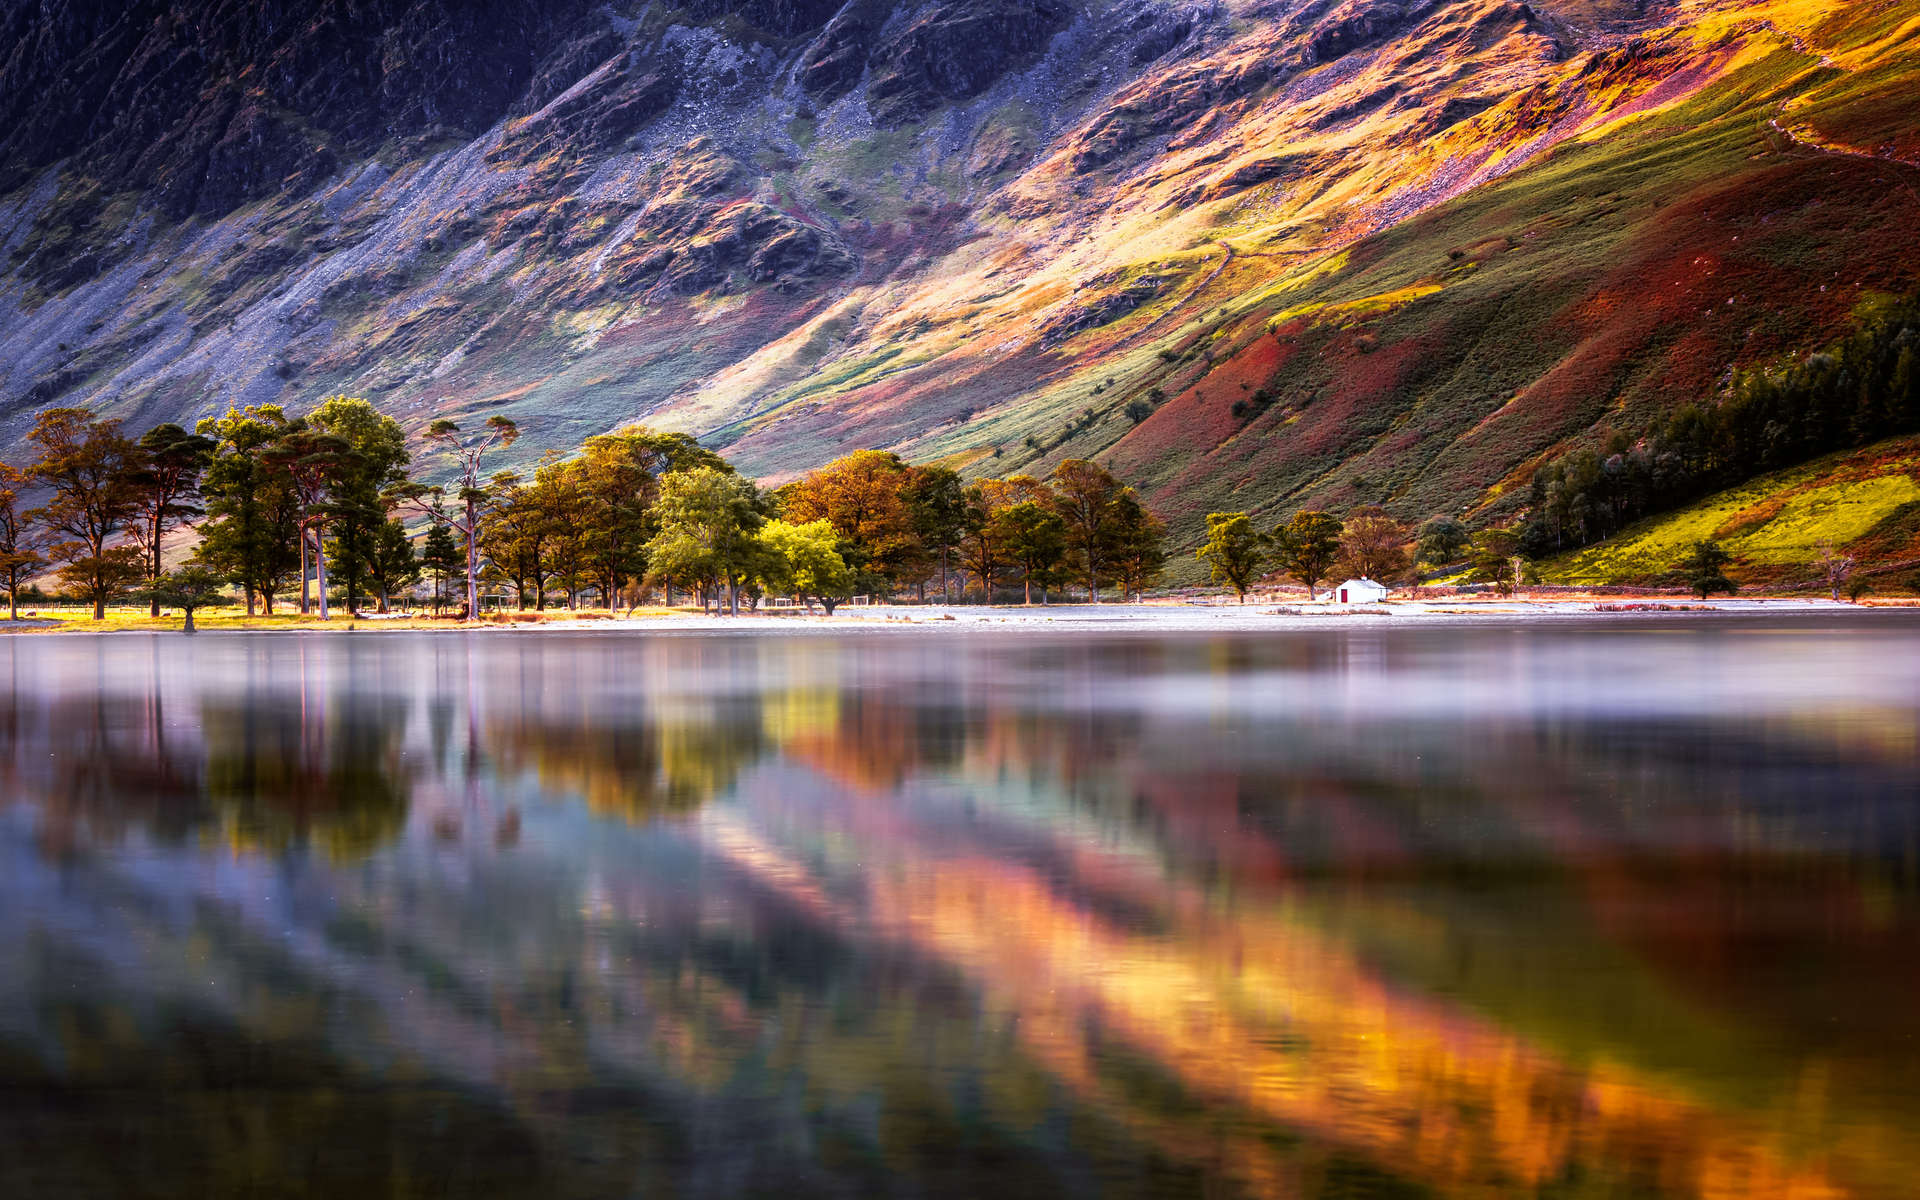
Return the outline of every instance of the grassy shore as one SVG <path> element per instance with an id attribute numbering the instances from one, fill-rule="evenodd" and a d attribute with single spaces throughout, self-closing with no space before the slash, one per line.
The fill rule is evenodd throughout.
<path id="1" fill-rule="evenodd" d="M 477 623 L 415 615 L 350 617 L 340 612 L 327 621 L 297 614 L 249 615 L 231 609 L 196 613 L 199 632 L 306 632 L 310 633 L 618 631 L 623 632 L 790 632 L 898 628 L 1186 631 L 1254 631 L 1355 621 L 1423 621 L 1488 618 L 1520 619 L 1642 615 L 1650 613 L 1833 614 L 1920 609 L 1920 600 L 1869 600 L 1856 605 L 1800 595 L 1701 600 L 1668 594 L 1521 596 L 1485 595 L 1390 601 L 1381 605 L 1346 606 L 1285 596 L 1256 596 L 1243 606 L 1226 597 L 1202 600 L 1160 600 L 1139 604 L 996 605 L 841 607 L 833 617 L 796 609 L 765 610 L 736 617 L 705 615 L 697 610 L 648 607 L 611 614 L 601 610 L 496 613 Z M 184 621 L 176 612 L 153 618 L 144 610 L 114 609 L 98 622 L 86 610 L 23 609 L 18 623 L 0 619 L 0 634 L 180 632 Z"/>

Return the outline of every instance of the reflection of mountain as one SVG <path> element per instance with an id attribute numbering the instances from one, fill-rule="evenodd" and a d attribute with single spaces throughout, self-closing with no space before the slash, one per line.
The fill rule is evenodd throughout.
<path id="1" fill-rule="evenodd" d="M 1720 665 L 1755 706 L 1625 721 L 1603 703 L 1459 704 L 1493 662 L 1500 687 L 1604 698 L 1609 656 L 1544 655 L 1521 671 L 1481 640 L 1455 645 L 1340 636 L 1222 642 L 465 638 L 258 641 L 197 678 L 163 670 L 169 754 L 227 826 L 265 829 L 245 846 L 321 845 L 336 854 L 212 855 L 189 839 L 49 860 L 33 823 L 53 802 L 0 812 L 0 911 L 35 915 L 0 932 L 1 1079 L 126 1082 L 224 1120 L 206 1081 L 238 1076 L 283 1156 L 245 1142 L 260 1177 L 373 1135 L 314 1096 L 357 1097 L 407 1130 L 444 1095 L 448 1124 L 428 1145 L 478 1170 L 498 1147 L 504 1192 L 533 1177 L 552 1194 L 1392 1194 L 1422 1185 L 1441 1195 L 1900 1195 L 1920 1166 L 1916 1058 L 1901 1029 L 1920 929 L 1920 889 L 1901 855 L 1917 838 L 1912 747 L 1850 740 L 1892 712 L 1770 711 L 1759 674 L 1781 670 L 1776 650 L 1743 648 Z M 408 798 L 477 812 L 518 806 L 525 834 L 512 849 L 395 824 Z M 26 704 L 7 715 L 9 780 L 37 771 L 49 735 Z M 364 786 L 369 826 L 393 831 L 369 860 L 329 824 Z M 134 710 L 109 706 L 87 745 L 146 745 Z M 1837 643 L 1820 670 L 1865 672 L 1899 647 Z M 203 1057 L 147 1076 L 85 1066 L 121 1057 L 175 1064 L 199 1038 Z M 1423 670 L 1444 677 L 1443 705 L 1412 704 Z M 1845 979 L 1845 1020 L 1810 1003 Z M 253 1075 L 222 1065 L 248 1044 L 265 1046 Z"/>
<path id="2" fill-rule="evenodd" d="M 1700 1013 L 1645 972 L 1616 979 L 1624 957 L 1576 900 L 1583 888 L 1608 883 L 1608 864 L 1582 862 L 1581 845 L 1510 846 L 1477 870 L 1467 857 L 1441 858 L 1425 889 L 1366 886 L 1370 858 L 1404 882 L 1419 878 L 1420 821 L 1393 820 L 1394 789 L 1328 773 L 1308 806 L 1299 792 L 1261 797 L 1260 779 L 1175 775 L 1127 814 L 1083 824 L 1076 799 L 1060 795 L 1053 824 L 1034 819 L 1041 797 L 959 783 L 966 818 L 940 804 L 888 795 L 869 805 L 819 806 L 805 847 L 786 846 L 794 820 L 722 826 L 712 843 L 833 928 L 877 927 L 966 977 L 1032 1053 L 1091 1104 L 1181 1158 L 1223 1155 L 1243 1182 L 1302 1185 L 1301 1167 L 1269 1144 L 1282 1130 L 1341 1148 L 1408 1176 L 1468 1188 L 1491 1179 L 1529 1190 L 1577 1177 L 1627 1186 L 1620 1164 L 1635 1161 L 1659 1194 L 1776 1194 L 1821 1184 L 1822 1169 L 1797 1162 L 1794 1143 L 1823 1144 L 1884 1188 L 1900 1174 L 1879 1161 L 1911 1112 L 1878 1112 L 1840 1080 L 1870 1084 L 1867 1096 L 1897 1094 L 1898 1068 L 1868 1061 L 1828 1062 L 1833 1088 L 1809 1094 L 1798 1055 L 1740 1059 L 1779 1034 L 1723 1028 L 1732 1013 Z M 1577 1029 L 1574 1057 L 1558 1058 L 1554 1039 L 1532 1041 L 1378 980 L 1351 947 L 1377 944 L 1382 933 L 1432 938 L 1431 956 L 1456 955 L 1446 981 L 1543 1035 Z M 1332 823 L 1373 836 L 1347 874 L 1327 855 L 1314 883 L 1288 886 L 1218 871 L 1222 862 L 1285 862 L 1286 836 L 1266 837 L 1245 818 L 1333 808 Z M 1860 974 L 1888 997 L 1908 994 L 1889 941 Z M 853 861 L 874 885 L 862 904 L 822 902 Z M 1599 1044 L 1678 1069 L 1651 1075 L 1586 1054 Z M 1712 1114 L 1681 1081 L 1736 1095 L 1753 1109 Z M 1193 1127 L 1176 1114 L 1215 1113 L 1227 1105 L 1240 1137 Z M 1503 926 L 1452 922 L 1481 908 L 1511 912 Z M 1543 782 L 1524 751 L 1503 763 L 1519 779 Z M 1462 972 L 1463 956 L 1498 961 L 1518 950 L 1521 962 Z M 1599 823 L 1586 849 L 1606 858 L 1611 830 Z M 1519 787 L 1479 795 L 1483 819 Z M 1587 995 L 1594 986 L 1623 1007 L 1600 1012 Z M 811 871 L 805 859 L 816 845 L 839 850 Z M 1670 1038 L 1704 1029 L 1707 1045 L 1674 1045 Z M 1028 853 L 1016 858 L 1013 825 L 1027 827 Z M 1477 996 L 1501 980 L 1529 991 Z M 1164 859 L 1168 850 L 1200 868 L 1195 875 Z M 1718 927 L 1729 940 L 1754 933 L 1735 923 Z M 1211 839 L 1232 857 L 1195 855 Z M 1197 761 L 1213 748 L 1201 737 L 1188 744 Z M 1725 812 L 1734 830 L 1755 815 Z M 1645 914 L 1655 924 L 1672 911 L 1663 905 Z M 1421 913 L 1403 900 L 1441 901 Z M 1904 928 L 1915 928 L 1910 894 Z"/>
<path id="3" fill-rule="evenodd" d="M 548 1197 L 553 1195 L 536 1146 L 511 1115 L 435 1080 L 400 1086 L 347 1068 L 321 1044 L 297 1033 L 266 1034 L 172 1008 L 143 1020 L 111 1002 L 62 996 L 46 998 L 51 1016 L 65 1032 L 58 1068 L 0 1043 L 0 1127 L 0 1190 L 11 1196 L 140 1198 L 183 1195 L 304 1197 L 433 1196 Z"/>

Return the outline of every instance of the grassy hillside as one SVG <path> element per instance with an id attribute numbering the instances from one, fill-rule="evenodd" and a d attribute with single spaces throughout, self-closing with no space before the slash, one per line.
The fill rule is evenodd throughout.
<path id="1" fill-rule="evenodd" d="M 1730 489 L 1678 511 L 1634 525 L 1608 541 L 1542 564 L 1541 581 L 1562 584 L 1650 583 L 1664 581 L 1697 540 L 1716 540 L 1735 556 L 1729 573 L 1741 583 L 1783 587 L 1816 586 L 1815 564 L 1824 544 L 1869 565 L 1876 592 L 1909 591 L 1908 579 L 1920 570 L 1920 437 L 1905 437 L 1825 458 Z"/>
<path id="2" fill-rule="evenodd" d="M 332 134 L 325 176 L 287 139 L 288 174 L 232 181 L 246 202 L 174 220 L 151 189 L 97 154 L 18 176 L 0 206 L 0 436 L 19 433 L 46 403 L 87 403 L 143 423 L 199 417 L 234 402 L 303 405 L 331 392 L 365 395 L 408 425 L 501 412 L 521 422 L 524 460 L 633 419 L 694 433 L 772 482 L 869 446 L 996 476 L 1094 456 L 1136 482 L 1189 548 L 1210 510 L 1249 509 L 1267 526 L 1299 507 L 1379 503 L 1409 521 L 1444 512 L 1505 520 L 1542 458 L 1710 396 L 1728 369 L 1830 341 L 1864 293 L 1920 286 L 1920 16 L 1911 4 L 1827 0 L 1472 0 L 1230 1 L 1206 7 L 1144 0 L 994 1 L 1026 39 L 985 63 L 979 45 L 912 41 L 933 59 L 894 71 L 906 43 L 840 44 L 823 15 L 775 31 L 646 3 L 569 7 L 565 36 L 527 60 L 527 90 L 484 132 L 435 125 L 375 149 Z M 898 97 L 872 80 L 948 78 L 955 64 L 974 67 L 965 92 Z M 192 124 L 163 133 L 184 154 L 211 132 Z M 881 8 L 962 16 L 978 4 L 885 5 Z"/>

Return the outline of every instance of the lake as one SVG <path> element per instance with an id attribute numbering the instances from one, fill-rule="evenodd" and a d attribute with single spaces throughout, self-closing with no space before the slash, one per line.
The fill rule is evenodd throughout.
<path id="1" fill-rule="evenodd" d="M 884 631 L 778 636 L 614 633 L 65 635 L 0 638 L 0 1196 L 907 1197 L 1913 1196 L 1920 1154 L 1920 619 L 1870 613 L 1826 617 L 1720 616 L 1326 623 L 1256 635 Z"/>

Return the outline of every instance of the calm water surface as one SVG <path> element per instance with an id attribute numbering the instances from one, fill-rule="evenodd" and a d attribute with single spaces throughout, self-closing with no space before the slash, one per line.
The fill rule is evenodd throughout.
<path id="1" fill-rule="evenodd" d="M 1920 1174 L 1920 622 L 1884 614 L 1853 619 L 1694 618 L 1164 637 L 874 632 L 859 636 L 415 635 L 70 636 L 0 639 L 0 1196 L 1113 1196 L 1914 1196 Z"/>

